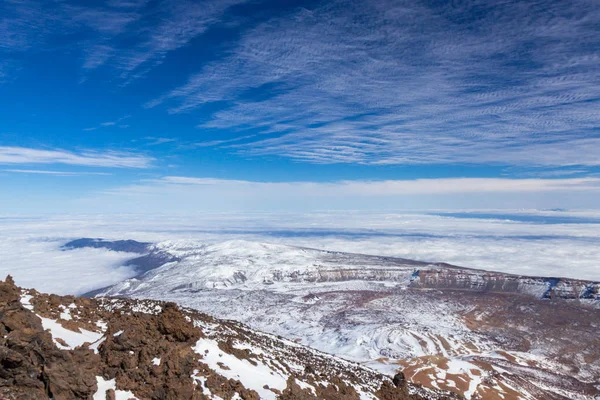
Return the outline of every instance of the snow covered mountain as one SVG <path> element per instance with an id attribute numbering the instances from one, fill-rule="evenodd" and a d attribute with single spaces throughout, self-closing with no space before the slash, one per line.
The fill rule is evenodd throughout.
<path id="1" fill-rule="evenodd" d="M 244 241 L 230 241 L 211 245 L 194 242 L 163 242 L 148 247 L 149 255 L 175 260 L 102 291 L 100 295 L 148 298 L 173 301 L 219 317 L 238 320 L 251 326 L 363 364 L 390 375 L 402 370 L 409 381 L 440 389 L 452 390 L 468 398 L 593 399 L 600 394 L 597 378 L 600 374 L 600 336 L 598 332 L 600 317 L 600 283 L 556 278 L 528 277 L 462 268 L 440 263 L 426 263 L 394 258 L 359 255 Z"/>
<path id="2" fill-rule="evenodd" d="M 193 310 L 183 309 L 172 303 L 145 300 L 76 298 L 42 294 L 33 290 L 19 289 L 9 276 L 0 286 L 0 399 L 48 399 L 62 400 L 79 399 L 157 399 L 242 399 L 246 400 L 269 399 L 291 400 L 300 399 L 330 399 L 449 400 L 457 398 L 450 393 L 423 388 L 406 382 L 402 375 L 397 375 L 393 380 L 365 367 L 327 355 L 290 341 L 252 330 L 236 322 L 219 320 Z"/>

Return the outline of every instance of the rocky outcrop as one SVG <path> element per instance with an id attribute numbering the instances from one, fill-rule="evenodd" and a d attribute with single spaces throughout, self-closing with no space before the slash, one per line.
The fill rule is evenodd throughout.
<path id="1" fill-rule="evenodd" d="M 134 253 L 140 254 L 149 253 L 151 244 L 146 242 L 140 242 L 133 240 L 125 240 L 109 241 L 99 238 L 81 238 L 68 242 L 62 246 L 63 249 L 68 250 L 82 248 L 102 248 L 115 251 Z"/>
<path id="2" fill-rule="evenodd" d="M 18 288 L 10 277 L 0 284 L 0 399 L 53 399 L 57 400 L 130 398 L 163 400 L 188 399 L 326 399 L 330 400 L 357 399 L 367 394 L 386 400 L 458 398 L 450 393 L 425 389 L 400 379 L 391 379 L 366 368 L 273 336 L 253 331 L 236 322 L 219 320 L 193 310 L 183 309 L 173 303 L 142 300 L 101 298 L 95 299 L 49 295 Z"/>
<path id="3" fill-rule="evenodd" d="M 41 399 L 45 398 L 66 399 L 89 399 L 96 390 L 96 375 L 100 362 L 99 357 L 86 349 L 76 349 L 68 352 L 59 350 L 53 342 L 50 332 L 44 330 L 41 321 L 36 315 L 21 304 L 21 293 L 10 277 L 4 283 L 0 283 L 0 349 L 0 398 L 9 399 Z"/>
<path id="4" fill-rule="evenodd" d="M 531 277 L 457 267 L 445 264 L 431 264 L 418 267 L 410 266 L 391 268 L 341 268 L 335 269 L 318 267 L 301 272 L 284 273 L 278 270 L 274 271 L 272 281 L 277 282 L 340 282 L 356 280 L 375 282 L 389 282 L 405 287 L 416 289 L 436 289 L 496 293 L 510 293 L 527 295 L 542 299 L 580 300 L 595 305 L 600 305 L 600 282 L 595 282 L 564 278 Z M 237 279 L 231 282 L 236 283 Z"/>
<path id="5" fill-rule="evenodd" d="M 600 282 L 595 282 L 563 278 L 532 277 L 452 267 L 444 267 L 440 268 L 430 268 L 416 270 L 410 284 L 411 288 L 441 289 L 499 293 L 512 293 L 530 295 L 540 299 L 584 300 L 593 303 L 600 303 Z"/>

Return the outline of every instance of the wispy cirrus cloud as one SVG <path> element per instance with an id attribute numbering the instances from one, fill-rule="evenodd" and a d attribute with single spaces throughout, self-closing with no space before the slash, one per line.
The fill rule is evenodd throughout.
<path id="1" fill-rule="evenodd" d="M 103 122 L 96 126 L 87 128 L 84 128 L 83 131 L 92 131 L 97 130 L 101 128 L 113 127 L 117 126 L 116 127 L 124 129 L 129 127 L 129 125 L 123 124 L 120 122 L 128 118 L 130 118 L 130 114 L 125 116 L 121 117 L 113 121 L 109 121 Z"/>
<path id="2" fill-rule="evenodd" d="M 83 39 L 65 45 L 81 52 L 83 70 L 88 72 L 104 66 L 116 71 L 117 78 L 125 83 L 145 75 L 150 70 L 163 62 L 167 54 L 184 46 L 222 18 L 226 10 L 248 0 L 208 0 L 201 3 L 189 0 L 164 0 L 153 2 L 147 0 L 131 1 L 110 1 L 100 4 L 87 4 L 73 1 L 47 2 L 36 0 L 9 0 L 0 4 L 0 53 L 10 57 L 28 51 L 40 51 L 48 41 L 76 34 Z"/>
<path id="3" fill-rule="evenodd" d="M 107 176 L 112 174 L 103 172 L 84 172 L 76 171 L 78 172 L 70 171 L 43 170 L 25 169 L 4 169 L 1 171 L 13 173 L 28 174 L 44 175 L 61 176 L 79 176 L 94 175 Z"/>
<path id="4" fill-rule="evenodd" d="M 166 106 L 171 113 L 193 112 L 208 103 L 226 104 L 201 127 L 238 132 L 239 137 L 255 131 L 261 134 L 242 145 L 215 141 L 213 145 L 251 156 L 281 156 L 312 163 L 411 164 L 452 163 L 486 163 L 528 165 L 600 165 L 600 141 L 598 137 L 600 94 L 600 41 L 596 26 L 600 26 L 600 11 L 593 0 L 500 3 L 490 1 L 427 3 L 410 0 L 368 2 L 361 0 L 340 0 L 324 3 L 311 10 L 303 9 L 290 16 L 272 19 L 245 33 L 229 57 L 212 62 L 190 78 L 187 83 L 147 103 L 147 107 Z M 254 90 L 261 94 L 255 98 L 247 94 Z"/>
<path id="5" fill-rule="evenodd" d="M 92 151 L 85 151 L 77 153 L 61 149 L 53 149 L 53 150 L 18 147 L 0 146 L 0 164 L 61 164 L 94 167 L 127 168 L 147 168 L 151 166 L 154 159 L 147 156 L 123 152 L 118 152 L 110 151 L 106 152 Z"/>
<path id="6" fill-rule="evenodd" d="M 594 177 L 594 173 L 591 172 L 590 169 L 582 168 L 564 167 L 560 168 L 544 167 L 524 168 L 510 167 L 505 169 L 502 173 L 503 176 L 507 176 L 523 178 L 550 178 L 573 177 Z"/>
<path id="7" fill-rule="evenodd" d="M 145 137 L 144 140 L 148 142 L 144 144 L 147 146 L 156 146 L 170 143 L 174 143 L 178 141 L 179 140 L 175 138 L 159 137 L 154 137 L 148 136 L 150 137 Z"/>
<path id="8" fill-rule="evenodd" d="M 187 45 L 194 38 L 203 33 L 212 25 L 218 22 L 228 8 L 243 3 L 248 0 L 211 0 L 201 3 L 188 0 L 169 0 L 160 2 L 150 9 L 142 9 L 140 18 L 134 30 L 136 35 L 137 43 L 132 47 L 123 48 L 119 46 L 117 42 L 107 42 L 113 55 L 106 57 L 106 62 L 121 72 L 121 77 L 130 79 L 141 76 L 150 69 L 161 64 L 168 53 Z M 100 54 L 104 57 L 107 49 L 100 49 Z M 158 22 L 153 18 L 156 14 L 160 15 Z M 93 53 L 89 55 L 93 60 L 97 56 Z"/>
<path id="9" fill-rule="evenodd" d="M 0 83 L 4 82 L 7 78 L 7 72 L 9 68 L 8 64 L 7 64 L 0 62 Z"/>
<path id="10" fill-rule="evenodd" d="M 574 190 L 600 190 L 600 178 L 542 179 L 468 178 L 449 178 L 402 180 L 348 180 L 333 182 L 312 182 L 308 181 L 290 182 L 268 182 L 173 176 L 167 176 L 160 179 L 149 181 L 150 184 L 162 186 L 176 185 L 204 187 L 209 186 L 234 187 L 243 191 L 250 188 L 258 193 L 265 191 L 286 191 L 291 190 L 299 193 L 303 192 L 325 197 L 333 195 L 376 196 L 387 196 L 433 194 L 515 192 L 540 192 Z"/>
<path id="11" fill-rule="evenodd" d="M 22 61 L 22 55 L 45 51 L 49 42 L 54 47 L 67 47 L 71 50 L 79 50 L 79 46 L 83 44 L 82 50 L 90 58 L 84 62 L 85 66 L 89 67 L 102 65 L 104 61 L 100 58 L 99 51 L 89 49 L 98 49 L 109 38 L 113 38 L 125 32 L 127 26 L 141 17 L 135 10 L 122 9 L 108 5 L 84 5 L 80 3 L 67 1 L 53 2 L 34 0 L 9 0 L 0 3 L 0 54 L 4 59 L 11 60 L 17 63 Z M 62 43 L 60 39 L 75 35 L 86 39 L 73 42 L 69 40 Z M 106 46 L 104 50 L 108 52 Z"/>
<path id="12" fill-rule="evenodd" d="M 211 26 L 220 21 L 224 14 L 230 7 L 246 2 L 248 0 L 209 0 L 201 3 L 189 0 L 164 0 L 156 2 L 141 1 L 119 2 L 110 2 L 106 5 L 119 16 L 113 20 L 114 26 L 107 30 L 103 25 L 105 20 L 102 15 L 103 10 L 76 14 L 102 34 L 92 39 L 92 44 L 85 48 L 83 68 L 88 71 L 106 66 L 116 71 L 118 76 L 125 84 L 142 77 L 149 71 L 162 63 L 168 53 L 185 46 L 193 39 L 203 33 Z"/>
<path id="13" fill-rule="evenodd" d="M 190 145 L 192 147 L 196 147 L 200 148 L 205 147 L 212 147 L 225 144 L 229 144 L 235 142 L 237 142 L 253 138 L 254 138 L 258 135 L 253 134 L 253 135 L 240 136 L 229 139 L 221 139 L 211 140 L 200 142 L 196 142 Z"/>

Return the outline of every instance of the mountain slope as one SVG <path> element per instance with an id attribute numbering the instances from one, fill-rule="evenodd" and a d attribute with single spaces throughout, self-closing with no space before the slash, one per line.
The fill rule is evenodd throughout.
<path id="1" fill-rule="evenodd" d="M 456 391 L 468 398 L 591 399 L 600 394 L 596 379 L 600 374 L 600 337 L 596 320 L 600 320 L 599 283 L 573 280 L 529 277 L 462 268 L 444 264 L 351 254 L 243 241 L 233 241 L 213 245 L 191 242 L 166 242 L 155 244 L 151 251 L 168 254 L 179 259 L 102 291 L 102 295 L 163 299 L 207 312 L 218 317 L 231 318 L 248 324 L 253 328 L 279 335 L 369 366 L 391 375 L 402 369 L 408 380 L 430 387 Z"/>
<path id="2" fill-rule="evenodd" d="M 220 399 L 333 399 L 398 399 L 451 399 L 456 397 L 449 393 L 425 389 L 408 383 L 399 375 L 393 380 L 366 368 L 270 335 L 254 331 L 236 322 L 219 320 L 193 310 L 183 309 L 174 304 L 154 301 L 104 298 L 96 299 L 55 296 L 19 289 L 9 276 L 6 282 L 0 282 L 0 397 L 4 399 Z"/>
<path id="3" fill-rule="evenodd" d="M 169 241 L 147 246 L 147 259 L 156 259 L 155 264 L 161 263 L 160 271 L 152 271 L 144 278 L 145 282 L 169 274 L 169 279 L 164 285 L 187 285 L 192 289 L 237 287 L 246 288 L 281 282 L 331 282 L 352 280 L 390 282 L 403 287 L 418 288 L 463 290 L 483 292 L 528 294 L 538 298 L 576 299 L 594 305 L 600 305 L 600 282 L 594 282 L 563 278 L 530 277 L 459 267 L 443 263 L 430 263 L 398 258 L 326 251 L 289 246 L 236 240 L 211 245 L 190 241 L 175 242 Z M 102 242 L 105 248 L 118 248 L 123 241 Z M 135 291 L 136 278 L 125 282 L 128 292 Z M 119 291 L 119 284 L 110 289 L 113 294 Z M 170 274 L 171 268 L 176 268 L 177 274 Z M 99 246 L 96 240 L 92 246 Z"/>

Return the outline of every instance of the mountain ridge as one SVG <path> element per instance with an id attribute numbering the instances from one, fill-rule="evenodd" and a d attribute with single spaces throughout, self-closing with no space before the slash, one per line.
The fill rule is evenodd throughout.
<path id="1" fill-rule="evenodd" d="M 393 380 L 372 370 L 270 335 L 252 330 L 237 322 L 221 320 L 167 302 L 110 298 L 94 299 L 49 295 L 17 287 L 10 276 L 0 286 L 0 398 L 11 400 L 51 398 L 57 400 L 84 399 L 227 399 L 256 400 L 260 399 L 389 400 L 450 400 L 459 398 L 452 393 L 426 389 L 409 383 L 399 374 Z"/>
<path id="2" fill-rule="evenodd" d="M 562 277 L 548 277 L 521 275 L 463 267 L 441 262 L 431 262 L 419 261 L 402 258 L 323 250 L 311 248 L 276 244 L 261 243 L 242 240 L 232 240 L 212 245 L 190 241 L 179 242 L 167 241 L 154 244 L 129 240 L 107 241 L 100 239 L 85 239 L 73 240 L 62 247 L 66 249 L 85 247 L 100 247 L 116 251 L 128 246 L 145 250 L 136 252 L 144 255 L 130 259 L 126 264 L 135 266 L 137 275 L 131 279 L 137 279 L 145 273 L 172 262 L 177 262 L 190 254 L 185 254 L 185 248 L 193 245 L 195 250 L 215 248 L 236 248 L 246 249 L 250 246 L 255 246 L 253 250 L 262 247 L 270 247 L 272 252 L 290 249 L 331 255 L 373 260 L 389 263 L 393 266 L 414 267 L 411 277 L 399 276 L 399 279 L 411 281 L 409 286 L 416 288 L 439 288 L 461 290 L 467 289 L 484 291 L 525 293 L 543 298 L 556 298 L 588 300 L 592 304 L 600 305 L 600 282 Z M 315 280 L 337 279 L 333 276 L 328 276 L 326 271 L 318 276 L 305 276 L 304 279 Z M 107 287 L 84 294 L 90 296 L 105 292 L 111 288 Z M 472 276 L 478 281 L 470 287 L 465 286 Z M 369 275 L 363 273 L 360 279 L 376 279 L 373 274 Z M 438 280 L 440 273 L 446 273 L 448 279 Z M 387 275 L 383 280 L 391 278 Z M 252 256 L 251 252 L 245 256 Z"/>
<path id="3" fill-rule="evenodd" d="M 589 400 L 600 394 L 595 378 L 600 375 L 600 342 L 595 321 L 600 320 L 596 282 L 526 277 L 406 260 L 243 241 L 231 241 L 213 244 L 191 241 L 165 241 L 152 246 L 153 251 L 169 254 L 179 259 L 103 290 L 99 295 L 166 300 L 220 317 L 240 321 L 255 329 L 278 335 L 368 366 L 391 376 L 402 370 L 409 382 L 420 383 L 431 388 L 455 391 L 470 399 L 489 398 Z"/>

